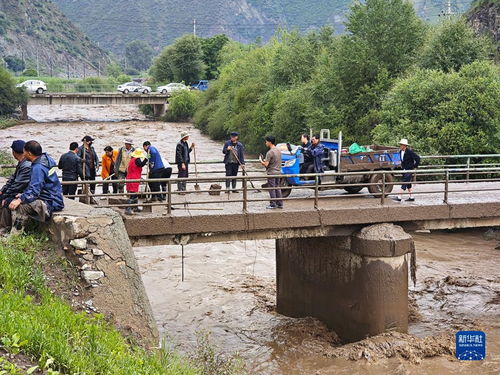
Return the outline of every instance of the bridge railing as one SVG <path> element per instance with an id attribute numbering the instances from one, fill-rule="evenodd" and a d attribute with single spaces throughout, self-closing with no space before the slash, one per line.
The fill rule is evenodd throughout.
<path id="1" fill-rule="evenodd" d="M 467 180 L 471 176 L 467 173 L 467 169 L 478 167 L 500 167 L 500 154 L 469 154 L 467 155 L 433 155 L 421 156 L 422 163 L 418 169 L 425 169 L 440 168 L 444 169 L 457 168 L 465 168 L 465 174 Z M 198 161 L 196 164 L 199 168 L 198 173 L 201 175 L 212 175 L 225 174 L 225 171 L 222 167 L 224 162 L 220 160 L 212 160 Z M 258 159 L 246 159 L 246 171 L 249 173 L 262 173 L 262 168 Z M 14 164 L 0 164 L 0 172 L 10 169 L 14 169 L 16 165 Z M 446 161 L 452 159 L 464 160 L 460 163 L 446 163 Z M 443 164 L 426 164 L 426 162 L 432 162 L 434 161 L 443 161 Z M 221 166 L 221 169 L 216 169 L 213 167 Z M 475 160 L 482 160 L 482 162 L 475 162 Z"/>
<path id="2" fill-rule="evenodd" d="M 273 189 L 265 185 L 259 185 L 259 182 L 267 182 L 269 175 L 261 174 L 259 175 L 228 177 L 223 176 L 176 178 L 94 181 L 78 181 L 78 185 L 82 187 L 80 192 L 71 197 L 78 198 L 82 201 L 104 207 L 145 209 L 154 206 L 164 206 L 167 214 L 171 214 L 173 209 L 182 208 L 189 210 L 224 210 L 227 204 L 240 204 L 243 211 L 247 211 L 251 203 L 269 202 L 270 198 L 261 194 L 253 196 L 252 193 L 263 193 Z M 403 171 L 388 171 L 331 173 L 327 175 L 333 178 L 377 175 L 376 182 L 341 183 L 327 182 L 320 182 L 321 174 L 295 174 L 274 176 L 281 178 L 297 177 L 312 179 L 308 186 L 281 186 L 281 189 L 288 189 L 292 192 L 302 191 L 301 195 L 279 199 L 285 201 L 310 201 L 315 208 L 320 208 L 322 201 L 328 200 L 370 196 L 378 199 L 380 205 L 384 205 L 388 197 L 399 193 L 388 191 L 396 185 L 401 185 L 402 181 L 393 181 L 391 177 L 402 175 Z M 464 178 L 453 178 L 458 176 L 473 175 L 477 177 L 474 181 L 479 183 L 500 182 L 500 167 L 433 169 L 409 171 L 403 173 L 413 173 L 415 178 L 411 183 L 419 186 L 412 194 L 441 196 L 444 203 L 448 203 L 451 194 L 500 191 L 500 184 L 467 184 L 468 180 Z M 143 187 L 138 193 L 91 193 L 90 185 L 102 185 L 103 183 L 114 184 L 138 183 Z M 209 184 L 236 180 L 241 187 L 234 189 L 221 188 L 220 193 L 227 194 L 227 199 L 210 195 L 210 199 L 204 199 L 201 194 L 214 193 Z M 364 187 L 376 187 L 375 192 L 364 193 L 322 194 L 322 191 L 332 189 L 345 189 L 350 190 Z M 199 187 L 193 190 L 181 191 L 173 189 L 179 182 Z M 151 192 L 147 187 L 151 183 L 164 183 L 165 191 Z M 126 200 L 132 196 L 140 197 L 142 201 L 137 203 Z M 74 182 L 62 182 L 63 185 L 74 185 Z M 99 202 L 102 197 L 107 202 Z M 154 198 L 162 198 L 159 202 Z"/>

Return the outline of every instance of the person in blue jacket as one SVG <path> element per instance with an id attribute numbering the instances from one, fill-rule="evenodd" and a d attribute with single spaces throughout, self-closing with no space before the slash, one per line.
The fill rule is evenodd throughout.
<path id="1" fill-rule="evenodd" d="M 324 146 L 320 142 L 320 135 L 314 135 L 311 140 L 311 145 L 309 149 L 309 152 L 313 160 L 304 173 L 323 173 L 324 169 L 323 168 L 323 163 L 322 159 L 324 155 Z"/>
<path id="2" fill-rule="evenodd" d="M 9 208 L 11 215 L 11 221 L 12 231 L 21 231 L 24 227 L 25 223 L 29 217 L 33 217 L 42 222 L 48 220 L 54 212 L 60 211 L 64 208 L 64 204 L 61 185 L 57 176 L 57 163 L 47 154 L 42 152 L 42 146 L 37 142 L 32 140 L 26 143 L 24 147 L 24 155 L 32 164 L 30 179 L 29 185 L 23 193 L 17 195 L 15 199 L 9 204 Z"/>
<path id="3" fill-rule="evenodd" d="M 165 166 L 162 158 L 157 148 L 151 145 L 149 141 L 143 142 L 143 148 L 146 153 L 149 160 L 148 167 L 149 165 L 149 173 L 148 178 L 170 178 L 173 169 L 169 166 Z M 155 192 L 166 191 L 167 182 L 150 182 L 149 185 L 151 192 Z M 156 194 L 152 196 L 152 201 L 159 200 L 161 201 L 166 199 L 164 194 Z"/>
<path id="4" fill-rule="evenodd" d="M 222 153 L 224 154 L 224 162 L 225 166 L 226 176 L 237 176 L 240 165 L 243 170 L 245 167 L 244 152 L 244 148 L 243 144 L 239 140 L 239 134 L 236 132 L 231 132 L 230 135 L 230 139 L 226 141 L 223 147 Z M 229 193 L 231 184 L 232 186 L 233 192 L 237 193 L 236 186 L 237 182 L 235 178 L 232 180 L 226 180 L 226 193 Z"/>

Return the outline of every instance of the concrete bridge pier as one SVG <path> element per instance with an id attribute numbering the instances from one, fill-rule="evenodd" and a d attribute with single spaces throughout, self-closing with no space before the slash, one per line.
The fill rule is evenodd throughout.
<path id="1" fill-rule="evenodd" d="M 406 333 L 408 326 L 408 253 L 414 252 L 413 238 L 400 227 L 392 224 L 378 224 L 365 227 L 351 236 L 281 239 L 276 240 L 277 278 L 277 311 L 282 314 L 293 317 L 313 316 L 325 322 L 329 328 L 333 329 L 344 342 L 353 342 L 391 329 Z"/>
<path id="2" fill-rule="evenodd" d="M 153 104 L 153 112 L 155 117 L 160 117 L 164 115 L 166 111 L 166 104 Z"/>

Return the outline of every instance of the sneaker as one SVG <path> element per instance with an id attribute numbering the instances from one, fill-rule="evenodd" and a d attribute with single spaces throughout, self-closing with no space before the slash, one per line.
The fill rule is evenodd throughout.
<path id="1" fill-rule="evenodd" d="M 278 209 L 283 209 L 283 206 L 281 205 L 276 207 Z"/>
<path id="2" fill-rule="evenodd" d="M 410 202 L 414 202 L 415 200 L 415 198 L 409 198 L 404 201 Z"/>
<path id="3" fill-rule="evenodd" d="M 402 200 L 402 199 L 398 197 L 393 197 L 395 198 L 391 198 L 395 201 L 401 202 Z"/>
<path id="4" fill-rule="evenodd" d="M 272 205 L 268 205 L 267 207 L 266 205 L 266 209 L 276 209 L 277 207 Z"/>

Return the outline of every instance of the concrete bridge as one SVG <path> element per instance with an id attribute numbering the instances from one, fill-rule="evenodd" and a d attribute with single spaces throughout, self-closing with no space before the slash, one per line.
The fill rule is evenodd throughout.
<path id="1" fill-rule="evenodd" d="M 165 113 L 167 99 L 171 96 L 168 94 L 158 94 L 154 93 L 146 94 L 128 93 L 130 94 L 112 93 L 49 93 L 45 94 L 32 94 L 29 99 L 28 104 L 22 107 L 22 115 L 23 119 L 28 119 L 28 106 L 31 105 L 128 105 L 133 104 L 138 105 L 145 104 L 149 104 L 153 105 L 155 116 L 159 116 Z"/>
<path id="2" fill-rule="evenodd" d="M 163 203 L 139 203 L 152 210 L 132 216 L 123 216 L 125 233 L 115 235 L 128 237 L 133 245 L 140 246 L 174 244 L 184 246 L 190 243 L 217 242 L 259 239 L 276 239 L 277 312 L 292 317 L 316 316 L 336 332 L 344 342 L 354 341 L 389 330 L 408 331 L 408 272 L 415 279 L 416 263 L 413 240 L 409 232 L 420 229 L 444 229 L 500 226 L 500 182 L 495 175 L 477 181 L 450 181 L 447 172 L 445 182 L 419 180 L 415 202 L 397 202 L 382 196 L 375 198 L 369 194 L 347 194 L 341 190 L 322 191 L 307 189 L 294 190 L 294 197 L 285 200 L 285 208 L 281 210 L 266 210 L 267 191 L 248 191 L 244 177 L 239 177 L 244 185 L 239 195 L 233 193 L 207 197 L 208 179 L 192 179 L 201 185 L 201 191 L 191 191 L 182 196 L 171 189 L 176 179 L 168 180 L 167 208 Z M 120 211 L 110 198 L 104 198 L 104 206 Z M 71 202 L 68 206 L 69 213 L 56 214 L 74 216 L 77 211 Z M 97 215 L 100 209 L 94 208 L 91 215 Z"/>

